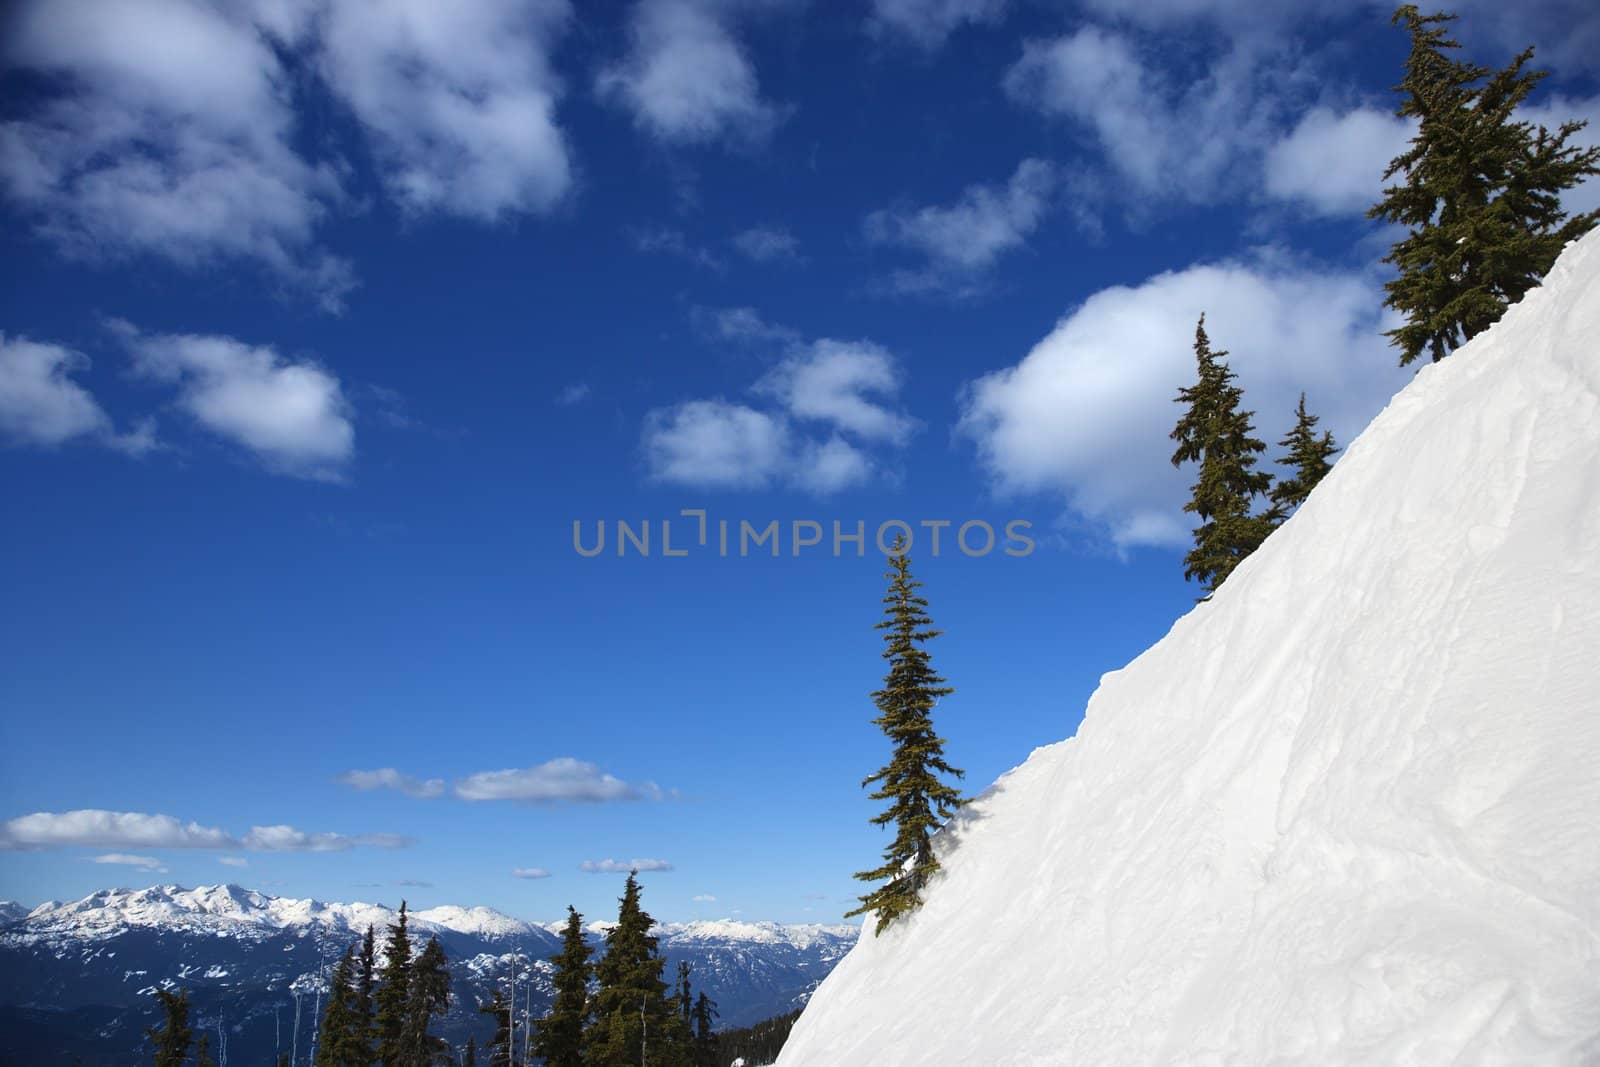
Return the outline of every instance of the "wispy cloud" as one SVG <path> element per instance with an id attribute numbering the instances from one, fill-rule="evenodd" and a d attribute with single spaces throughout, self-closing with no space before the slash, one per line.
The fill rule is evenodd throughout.
<path id="1" fill-rule="evenodd" d="M 154 857 L 120 853 L 110 853 L 89 858 L 91 862 L 99 864 L 123 865 L 136 867 L 155 872 L 167 872 L 162 860 Z"/>
<path id="2" fill-rule="evenodd" d="M 400 879 L 395 882 L 395 886 L 409 888 L 434 888 L 434 882 L 414 879 Z"/>
<path id="3" fill-rule="evenodd" d="M 607 858 L 599 861 L 591 860 L 582 861 L 579 870 L 586 873 L 628 873 L 633 870 L 641 873 L 650 872 L 668 872 L 674 869 L 673 864 L 664 860 L 648 858 L 637 858 L 625 862 Z"/>
<path id="4" fill-rule="evenodd" d="M 438 778 L 423 780 L 403 774 L 394 768 L 386 767 L 368 771 L 358 770 L 347 771 L 333 779 L 358 791 L 370 791 L 382 789 L 394 790 L 410 796 L 422 799 L 435 798 L 443 793 L 445 785 L 444 780 Z"/>
<path id="5" fill-rule="evenodd" d="M 558 392 L 555 398 L 555 404 L 567 407 L 578 405 L 587 400 L 591 393 L 591 387 L 586 383 L 574 383 L 566 386 Z"/>
<path id="6" fill-rule="evenodd" d="M 701 903 L 716 903 L 718 898 L 714 895 L 710 894 L 698 894 L 691 898 L 692 902 Z"/>
<path id="7" fill-rule="evenodd" d="M 245 857 L 231 856 L 218 857 L 218 862 L 229 867 L 243 868 L 248 866 L 248 861 Z"/>
<path id="8" fill-rule="evenodd" d="M 798 240 L 786 228 L 759 226 L 739 232 L 732 240 L 734 247 L 745 256 L 755 262 L 797 262 L 801 259 Z"/>
<path id="9" fill-rule="evenodd" d="M 966 24 L 993 24 L 1003 18 L 1008 0 L 873 0 L 868 29 L 881 36 L 891 36 L 903 39 L 926 51 L 932 51 L 943 45 L 952 32 Z"/>
<path id="10" fill-rule="evenodd" d="M 546 869 L 538 867 L 528 867 L 526 868 L 517 868 L 512 871 L 512 876 L 519 879 L 532 880 L 545 879 L 551 877 L 551 872 Z"/>
<path id="11" fill-rule="evenodd" d="M 531 803 L 597 803 L 638 800 L 645 796 L 644 787 L 632 785 L 602 770 L 595 764 L 563 756 L 532 767 L 478 772 L 456 781 L 453 787 L 456 795 L 467 801 L 490 801 L 501 800 Z"/>
<path id="12" fill-rule="evenodd" d="M 241 837 L 193 822 L 185 823 L 169 815 L 85 809 L 60 813 L 39 812 L 13 818 L 0 825 L 0 849 L 46 849 L 73 846 L 116 848 L 206 849 L 268 851 L 344 851 L 361 845 L 388 848 L 407 847 L 412 840 L 396 834 L 371 834 L 307 833 L 286 825 L 253 827 Z"/>
<path id="13" fill-rule="evenodd" d="M 658 228 L 635 231 L 633 236 L 636 248 L 643 252 L 671 256 L 718 272 L 726 268 L 721 259 L 705 247 L 692 243 L 682 231 L 670 228 Z"/>

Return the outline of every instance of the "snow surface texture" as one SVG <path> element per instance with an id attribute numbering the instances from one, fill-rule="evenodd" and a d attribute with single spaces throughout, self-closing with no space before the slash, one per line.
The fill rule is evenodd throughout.
<path id="1" fill-rule="evenodd" d="M 919 915 L 859 944 L 815 993 L 778 1062 L 784 1067 L 935 1065 L 1375 1065 L 1600 1064 L 1600 231 L 1569 247 L 1541 288 L 1445 362 L 1425 368 L 1369 426 L 1297 515 L 1159 643 L 1101 683 L 1075 739 L 1037 750 L 939 836 L 944 871 Z"/>

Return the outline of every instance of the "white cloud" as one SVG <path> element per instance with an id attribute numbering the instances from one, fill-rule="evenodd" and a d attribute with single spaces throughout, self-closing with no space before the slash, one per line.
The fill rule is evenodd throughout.
<path id="1" fill-rule="evenodd" d="M 508 800 L 535 803 L 554 803 L 561 802 L 594 803 L 640 799 L 640 789 L 604 772 L 595 764 L 563 756 L 533 767 L 479 772 L 457 781 L 453 789 L 458 797 L 471 801 Z"/>
<path id="2" fill-rule="evenodd" d="M 703 331 L 719 339 L 741 342 L 772 343 L 785 347 L 797 344 L 801 339 L 799 332 L 787 326 L 766 322 L 755 309 L 748 307 L 713 309 L 696 308 L 694 314 L 695 322 Z"/>
<path id="3" fill-rule="evenodd" d="M 747 229 L 735 235 L 732 241 L 736 249 L 748 258 L 756 262 L 795 261 L 800 260 L 798 240 L 785 228 L 761 226 Z"/>
<path id="4" fill-rule="evenodd" d="M 218 862 L 229 867 L 240 868 L 248 867 L 248 861 L 246 858 L 237 856 L 222 856 L 218 858 Z"/>
<path id="5" fill-rule="evenodd" d="M 209 431 L 249 450 L 271 470 L 288 475 L 324 480 L 340 480 L 354 454 L 354 430 L 339 380 L 326 370 L 310 362 L 286 360 L 268 346 L 252 346 L 225 336 L 177 335 L 145 335 L 123 322 L 113 326 L 134 357 L 137 370 L 150 377 L 179 387 L 178 406 Z"/>
<path id="6" fill-rule="evenodd" d="M 790 430 L 784 417 L 720 399 L 690 401 L 668 408 L 653 410 L 646 415 L 642 436 L 642 446 L 650 477 L 659 481 L 709 488 L 741 489 L 762 488 L 781 476 L 789 467 L 792 447 Z"/>
<path id="7" fill-rule="evenodd" d="M 342 193 L 334 168 L 306 163 L 293 148 L 292 81 L 269 35 L 248 19 L 246 5 L 216 5 L 183 0 L 31 0 L 12 14 L 6 57 L 13 65 L 51 75 L 54 90 L 23 118 L 0 125 L 0 189 L 33 216 L 37 230 L 73 257 L 89 258 L 148 253 L 194 269 L 228 257 L 256 260 L 294 287 L 312 291 L 328 308 L 337 308 L 354 282 L 348 264 L 317 247 L 314 228 Z"/>
<path id="8" fill-rule="evenodd" d="M 1180 510 L 1194 472 L 1171 467 L 1169 433 L 1177 415 L 1172 398 L 1194 377 L 1192 343 L 1195 321 L 1204 310 L 1213 347 L 1227 350 L 1259 432 L 1274 457 L 1299 393 L 1345 445 L 1409 377 L 1381 332 L 1393 323 L 1380 317 L 1381 288 L 1376 278 L 1360 273 L 1320 273 L 1263 253 L 1254 261 L 1205 264 L 1154 276 L 1138 286 L 1102 289 L 1069 313 L 1018 363 L 972 382 L 963 393 L 961 430 L 976 443 L 980 462 L 999 493 L 1044 492 L 1061 495 L 1074 515 L 1105 532 L 1117 546 L 1186 543 L 1191 523 Z"/>
<path id="9" fill-rule="evenodd" d="M 556 394 L 555 402 L 560 406 L 574 406 L 581 403 L 587 399 L 591 393 L 591 388 L 588 383 L 579 383 L 568 384 Z"/>
<path id="10" fill-rule="evenodd" d="M 713 903 L 717 902 L 717 897 L 710 894 L 697 894 L 690 899 L 697 903 Z"/>
<path id="11" fill-rule="evenodd" d="M 894 397 L 901 385 L 894 359 L 886 349 L 867 341 L 848 342 L 822 339 L 779 363 L 756 387 L 757 392 L 775 396 L 795 418 L 824 421 L 865 440 L 903 443 L 916 426 L 910 417 L 876 402 L 872 397 Z"/>
<path id="12" fill-rule="evenodd" d="M 1416 126 L 1413 122 L 1370 107 L 1356 108 L 1341 114 L 1321 105 L 1304 114 L 1292 131 L 1268 150 L 1265 161 L 1266 192 L 1279 198 L 1298 201 L 1323 215 L 1362 214 L 1382 195 L 1383 174 L 1392 159 L 1405 151 Z"/>
<path id="13" fill-rule="evenodd" d="M 674 870 L 672 863 L 658 859 L 640 858 L 624 862 L 610 859 L 600 861 L 588 860 L 580 864 L 580 871 L 587 873 L 628 873 L 632 871 L 643 872 L 665 872 Z"/>
<path id="14" fill-rule="evenodd" d="M 349 835 L 332 833 L 306 833 L 289 826 L 256 826 L 241 838 L 220 829 L 192 822 L 184 823 L 169 815 L 82 809 L 62 813 L 40 812 L 14 818 L 0 825 L 0 849 L 40 849 L 73 846 L 112 848 L 207 849 L 273 851 L 342 851 L 362 844 L 386 848 L 406 847 L 411 840 L 394 834 Z"/>
<path id="15" fill-rule="evenodd" d="M 137 867 L 149 871 L 165 873 L 167 869 L 161 860 L 155 857 L 145 856 L 123 853 L 111 853 L 90 857 L 90 862 L 98 864 L 121 865 Z"/>
<path id="16" fill-rule="evenodd" d="M 82 354 L 58 345 L 34 342 L 22 337 L 8 338 L 0 332 L 0 433 L 17 443 L 51 448 L 73 440 L 89 438 L 131 455 L 141 455 L 157 448 L 153 419 L 141 420 L 131 432 L 117 434 L 109 417 L 86 389 L 71 379 L 73 374 L 88 368 L 89 360 Z"/>
<path id="17" fill-rule="evenodd" d="M 925 51 L 939 48 L 953 32 L 965 24 L 992 24 L 1001 20 L 1007 7 L 1007 0 L 873 0 L 869 27 L 877 33 L 899 35 Z"/>
<path id="18" fill-rule="evenodd" d="M 445 782 L 438 778 L 422 780 L 403 774 L 393 768 L 387 767 L 369 771 L 351 770 L 338 776 L 333 780 L 359 791 L 370 791 L 380 789 L 391 789 L 413 797 L 425 799 L 441 796 Z"/>
<path id="19" fill-rule="evenodd" d="M 341 0 L 327 4 L 323 15 L 320 72 L 371 134 L 387 191 L 404 209 L 493 221 L 510 214 L 547 211 L 560 201 L 573 183 L 568 147 L 554 115 L 560 84 L 550 68 L 549 54 L 572 16 L 567 0 Z"/>
<path id="20" fill-rule="evenodd" d="M 782 116 L 779 108 L 762 98 L 754 66 L 727 24 L 726 7 L 707 0 L 639 0 L 629 20 L 629 53 L 621 60 L 602 69 L 595 83 L 599 96 L 628 108 L 637 127 L 668 144 L 703 144 L 725 139 L 750 143 L 766 138 Z"/>
<path id="21" fill-rule="evenodd" d="M 551 872 L 543 868 L 535 867 L 517 868 L 512 871 L 512 876 L 519 879 L 534 880 L 544 879 L 551 877 Z"/>
<path id="22" fill-rule="evenodd" d="M 991 267 L 1003 253 L 1022 246 L 1046 216 L 1057 181 L 1056 170 L 1045 160 L 1024 159 L 1004 187 L 977 184 L 967 188 L 953 205 L 878 210 L 867 216 L 863 226 L 869 242 L 914 249 L 928 258 L 927 268 L 896 274 L 894 286 L 905 291 L 970 286 L 977 275 Z"/>

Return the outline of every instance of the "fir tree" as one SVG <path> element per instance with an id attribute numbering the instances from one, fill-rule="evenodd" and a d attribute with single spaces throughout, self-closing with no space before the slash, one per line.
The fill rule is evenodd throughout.
<path id="1" fill-rule="evenodd" d="M 354 945 L 341 957 L 331 980 L 329 997 L 319 1028 L 315 1067 L 358 1067 L 368 1062 L 369 1051 L 365 1021 L 359 1010 L 359 995 L 354 985 L 357 961 Z"/>
<path id="2" fill-rule="evenodd" d="M 1498 72 L 1450 57 L 1446 51 L 1460 48 L 1444 27 L 1456 17 L 1442 13 L 1423 16 L 1413 4 L 1398 7 L 1392 22 L 1404 25 L 1412 40 L 1397 115 L 1416 119 L 1420 126 L 1408 149 L 1390 163 L 1383 178 L 1401 178 L 1367 214 L 1408 228 L 1408 234 L 1394 245 L 1385 261 L 1394 264 L 1399 275 L 1387 283 L 1385 304 L 1403 313 L 1408 321 L 1389 333 L 1404 366 L 1426 351 L 1436 362 L 1495 322 L 1547 273 L 1563 246 L 1595 226 L 1600 210 L 1569 218 L 1561 208 L 1559 193 L 1600 172 L 1600 149 L 1568 146 L 1567 139 L 1585 127 L 1583 122 L 1564 122 L 1556 132 L 1515 119 L 1516 110 L 1548 72 L 1525 70 L 1534 50 L 1528 48 Z"/>
<path id="3" fill-rule="evenodd" d="M 1307 412 L 1303 391 L 1297 405 L 1295 426 L 1279 444 L 1288 451 L 1276 461 L 1294 470 L 1293 477 L 1278 479 L 1269 493 L 1279 522 L 1300 505 L 1331 468 L 1330 460 L 1338 451 L 1331 433 L 1326 431 L 1319 435 L 1315 431 L 1319 418 Z"/>
<path id="4" fill-rule="evenodd" d="M 431 938 L 412 964 L 408 978 L 409 993 L 406 1015 L 400 1038 L 399 1067 L 428 1067 L 436 1062 L 440 1054 L 448 1052 L 448 1044 L 428 1032 L 433 1016 L 446 1013 L 450 995 L 450 980 L 445 953 L 436 938 Z"/>
<path id="5" fill-rule="evenodd" d="M 476 1067 L 476 1051 L 475 1038 L 470 1036 L 465 1049 L 462 1061 L 462 1067 Z"/>
<path id="6" fill-rule="evenodd" d="M 209 1034 L 201 1033 L 196 1044 L 195 1059 L 196 1067 L 216 1067 L 216 1062 L 210 1057 L 209 1042 Z"/>
<path id="7" fill-rule="evenodd" d="M 569 905 L 569 916 L 564 930 L 561 952 L 550 959 L 554 967 L 552 979 L 555 995 L 548 1013 L 535 1024 L 533 1051 L 549 1067 L 583 1067 L 583 1036 L 589 1015 L 588 984 L 592 969 L 590 962 L 592 951 L 584 936 L 581 914 Z"/>
<path id="8" fill-rule="evenodd" d="M 666 986 L 661 977 L 665 961 L 657 953 L 657 938 L 649 934 L 654 920 L 642 909 L 636 871 L 632 871 L 627 878 L 616 925 L 606 934 L 606 952 L 595 969 L 599 985 L 594 997 L 593 1022 L 585 1036 L 584 1062 L 591 1067 L 627 1067 L 640 1062 L 647 1041 L 651 1050 L 661 1050 L 669 1014 L 665 995 Z"/>
<path id="9" fill-rule="evenodd" d="M 154 992 L 165 1017 L 165 1025 L 160 1031 L 150 1027 L 145 1034 L 155 1044 L 154 1067 L 182 1067 L 187 1060 L 194 1036 L 188 1024 L 190 1006 L 187 991 L 174 992 L 159 988 Z"/>
<path id="10" fill-rule="evenodd" d="M 489 1046 L 489 1067 L 509 1067 L 513 1064 L 512 1051 L 510 1047 L 510 1032 L 511 1010 L 501 990 L 496 987 L 491 1003 L 478 1009 L 481 1014 L 491 1015 L 495 1023 L 495 1030 Z"/>
<path id="11" fill-rule="evenodd" d="M 374 928 L 370 923 L 365 932 L 360 951 L 358 976 L 356 984 L 356 1010 L 361 1018 L 362 1040 L 366 1049 L 365 1058 L 360 1061 L 363 1065 L 373 1063 L 376 1058 L 372 1048 L 374 1021 L 374 992 L 376 977 L 376 957 Z"/>
<path id="12" fill-rule="evenodd" d="M 397 923 L 389 925 L 381 982 L 373 997 L 376 1014 L 377 1057 L 385 1067 L 399 1067 L 401 1033 L 405 1022 L 409 1000 L 410 948 L 406 903 L 402 901 Z"/>
<path id="13" fill-rule="evenodd" d="M 1253 436 L 1252 412 L 1239 410 L 1243 395 L 1224 359 L 1226 351 L 1211 351 L 1202 313 L 1196 329 L 1195 350 L 1198 374 L 1195 386 L 1181 389 L 1175 402 L 1188 405 L 1169 437 L 1178 443 L 1171 460 L 1174 466 L 1197 461 L 1200 469 L 1185 511 L 1198 515 L 1202 523 L 1194 531 L 1195 546 L 1185 557 L 1185 578 L 1202 581 L 1207 599 L 1245 558 L 1259 546 L 1275 525 L 1276 513 L 1252 514 L 1253 499 L 1271 490 L 1271 474 L 1254 469 L 1259 454 L 1265 451 L 1265 444 Z"/>
<path id="14" fill-rule="evenodd" d="M 694 1029 L 694 1067 L 718 1067 L 717 1046 L 717 1038 L 714 1030 L 715 1020 L 719 1015 L 715 1002 L 702 990 L 697 997 L 692 1010 L 692 1017 Z"/>
<path id="15" fill-rule="evenodd" d="M 890 664 L 883 687 L 872 694 L 879 715 L 873 720 L 892 742 L 890 763 L 863 781 L 863 786 L 881 783 L 870 799 L 891 801 L 887 809 L 871 820 L 876 825 L 894 824 L 895 836 L 884 852 L 882 866 L 854 875 L 859 880 L 884 883 L 860 898 L 861 905 L 847 914 L 877 913 L 876 933 L 880 933 L 891 921 L 921 906 L 921 890 L 939 866 L 931 845 L 931 833 L 963 803 L 957 790 L 940 779 L 941 774 L 960 778 L 965 773 L 950 766 L 943 755 L 944 740 L 936 735 L 930 715 L 939 698 L 954 692 L 932 669 L 928 652 L 922 646 L 941 632 L 932 629 L 927 600 L 917 593 L 922 584 L 913 579 L 903 537 L 897 539 L 890 555 L 889 590 L 883 599 L 885 619 L 876 624 L 887 646 L 882 655 Z"/>

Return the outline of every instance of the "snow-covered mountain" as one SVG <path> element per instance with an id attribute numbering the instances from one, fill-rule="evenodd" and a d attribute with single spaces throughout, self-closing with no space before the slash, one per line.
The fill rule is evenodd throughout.
<path id="1" fill-rule="evenodd" d="M 307 1055 L 322 979 L 338 956 L 372 924 L 381 935 L 396 913 L 381 904 L 333 903 L 279 897 L 229 884 L 188 889 L 170 885 L 136 890 L 106 890 L 72 902 L 47 902 L 0 927 L 0 1064 L 55 1062 L 64 1054 L 79 1056 L 84 1064 L 141 1063 L 142 1030 L 152 1022 L 152 993 L 159 984 L 176 984 L 189 989 L 205 1027 L 225 1026 L 234 1060 L 268 1063 L 279 1049 Z M 680 958 L 692 964 L 694 984 L 717 999 L 726 1025 L 742 1025 L 798 1007 L 856 939 L 858 926 L 785 925 L 724 920 L 659 926 L 656 931 L 671 974 Z M 551 996 L 549 957 L 559 949 L 561 923 L 531 923 L 482 907 L 445 906 L 409 913 L 413 934 L 437 936 L 451 961 L 457 1004 L 440 1031 L 460 1044 L 486 1027 L 474 1008 L 516 971 L 519 1003 L 541 1015 Z M 606 924 L 596 922 L 589 929 L 598 942 Z"/>
<path id="2" fill-rule="evenodd" d="M 1489 331 L 1416 376 L 1363 433 L 1295 517 L 1151 649 L 1102 680 L 1075 738 L 1034 752 L 940 836 L 942 864 L 921 913 L 856 947 L 816 992 L 779 1059 L 782 1067 L 857 1065 L 1375 1065 L 1600 1064 L 1600 405 L 1600 231 L 1570 246 L 1545 281 Z"/>

